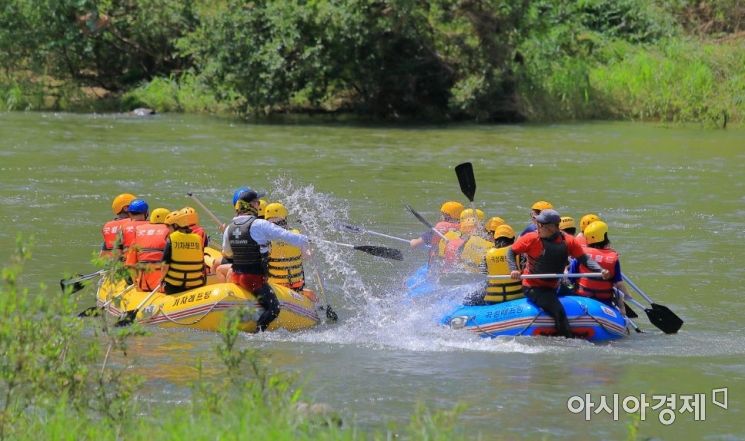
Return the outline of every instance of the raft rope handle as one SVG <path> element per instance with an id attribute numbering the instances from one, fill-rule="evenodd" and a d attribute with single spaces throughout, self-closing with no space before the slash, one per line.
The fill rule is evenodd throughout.
<path id="1" fill-rule="evenodd" d="M 537 309 L 539 309 L 539 312 L 533 319 L 523 330 L 519 332 L 516 336 L 522 336 L 524 333 L 526 331 L 533 325 L 538 318 L 544 311 L 542 308 L 538 307 Z"/>
<path id="2" fill-rule="evenodd" d="M 179 322 L 172 318 L 167 315 L 160 307 L 158 312 L 164 316 L 168 321 L 177 325 L 186 326 L 190 326 L 198 323 L 201 321 L 215 309 L 217 305 L 221 303 L 223 299 L 220 299 L 212 305 L 212 307 L 208 310 L 199 318 L 192 322 L 186 323 Z M 152 317 L 148 320 L 151 320 L 157 317 L 157 314 Z"/>
<path id="3" fill-rule="evenodd" d="M 589 312 L 589 310 L 587 306 L 576 301 L 577 300 L 572 300 L 576 303 L 582 308 L 586 315 L 590 317 L 593 320 L 602 328 L 607 332 L 610 334 L 617 334 L 617 333 L 607 328 L 605 325 Z M 626 328 L 627 334 L 628 336 L 628 328 Z"/>

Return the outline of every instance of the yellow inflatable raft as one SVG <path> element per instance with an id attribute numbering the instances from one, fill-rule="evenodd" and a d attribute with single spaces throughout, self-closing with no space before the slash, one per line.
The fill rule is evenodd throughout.
<path id="1" fill-rule="evenodd" d="M 135 320 L 146 325 L 154 325 L 169 328 L 189 328 L 213 331 L 217 330 L 229 309 L 244 308 L 239 329 L 248 332 L 256 332 L 256 320 L 263 311 L 252 293 L 233 283 L 215 283 L 215 277 L 210 275 L 207 285 L 171 295 L 157 292 L 148 299 L 151 293 L 139 290 L 123 281 L 114 282 L 104 276 L 97 290 L 97 307 L 103 308 L 116 317 L 121 317 L 128 312 L 139 308 Z M 266 328 L 271 331 L 281 328 L 293 331 L 311 328 L 319 323 L 314 294 L 310 291 L 303 295 L 281 285 L 270 283 L 280 303 L 280 315 Z M 205 261 L 211 266 L 213 258 L 217 261 L 218 250 L 206 249 Z"/>

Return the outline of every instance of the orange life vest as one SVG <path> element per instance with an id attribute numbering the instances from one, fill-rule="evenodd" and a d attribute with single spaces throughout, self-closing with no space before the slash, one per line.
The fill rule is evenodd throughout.
<path id="1" fill-rule="evenodd" d="M 162 275 L 162 264 L 163 254 L 166 244 L 166 240 L 169 234 L 169 228 L 163 224 L 146 224 L 136 225 L 134 242 L 127 253 L 126 265 L 131 266 L 136 266 L 138 271 L 137 278 L 137 284 L 140 289 L 144 291 L 151 291 L 157 286 L 161 279 Z"/>
<path id="2" fill-rule="evenodd" d="M 102 228 L 103 244 L 100 254 L 100 256 L 111 256 L 118 237 L 124 226 L 130 222 L 131 222 L 129 218 L 122 218 L 109 221 L 104 224 Z"/>
<path id="3" fill-rule="evenodd" d="M 149 224 L 149 222 L 145 220 L 130 220 L 130 222 L 124 225 L 122 229 L 122 246 L 125 251 L 134 244 L 135 240 L 136 228 L 137 226 L 145 224 Z"/>
<path id="4" fill-rule="evenodd" d="M 613 296 L 613 286 L 614 284 L 612 280 L 615 275 L 615 267 L 618 260 L 618 253 L 611 248 L 605 248 L 601 249 L 588 247 L 583 248 L 589 259 L 596 261 L 603 269 L 607 269 L 611 275 L 608 280 L 598 279 L 580 278 L 578 284 L 578 294 L 582 296 L 595 298 L 599 300 L 610 300 Z M 580 273 L 588 273 L 593 272 L 584 265 L 580 265 Z"/>

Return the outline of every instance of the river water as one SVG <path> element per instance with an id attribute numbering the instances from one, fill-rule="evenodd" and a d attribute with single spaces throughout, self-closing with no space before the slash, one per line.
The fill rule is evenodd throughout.
<path id="1" fill-rule="evenodd" d="M 328 403 L 363 428 L 383 428 L 386 421 L 407 422 L 418 402 L 443 410 L 462 402 L 468 407 L 459 420 L 462 434 L 483 439 L 624 439 L 632 419 L 620 406 L 617 421 L 606 412 L 586 417 L 569 411 L 567 401 L 576 395 L 596 401 L 645 395 L 652 406 L 673 395 L 705 394 L 705 417 L 679 411 L 683 399 L 676 396 L 676 420 L 668 426 L 659 422 L 663 408 L 649 408 L 639 426 L 641 437 L 718 440 L 745 439 L 745 346 L 739 289 L 744 276 L 745 204 L 745 130 L 716 131 L 631 123 L 600 123 L 530 126 L 485 126 L 477 125 L 398 127 L 308 123 L 252 124 L 199 116 L 169 115 L 141 118 L 119 115 L 78 115 L 43 113 L 0 113 L 0 258 L 6 261 L 18 233 L 35 236 L 34 259 L 24 276 L 28 286 L 48 283 L 47 295 L 59 295 L 55 288 L 63 274 L 93 272 L 89 259 L 100 244 L 100 225 L 111 217 L 110 202 L 116 193 L 132 192 L 147 199 L 151 208 L 194 205 L 185 195 L 191 190 L 222 219 L 230 219 L 232 190 L 244 184 L 268 190 L 270 199 L 282 200 L 311 236 L 358 244 L 403 247 L 406 261 L 399 263 L 328 245 L 318 246 L 312 263 L 323 275 L 329 300 L 339 312 L 341 322 L 296 334 L 245 335 L 240 343 L 268 354 L 272 368 L 299 373 L 304 389 L 313 399 Z M 400 287 L 405 276 L 424 261 L 424 253 L 407 250 L 405 244 L 371 236 L 342 234 L 329 228 L 333 220 L 340 219 L 391 235 L 410 238 L 422 232 L 422 227 L 403 207 L 408 202 L 433 221 L 443 199 L 464 200 L 452 167 L 463 161 L 473 161 L 477 183 L 476 203 L 490 215 L 500 215 L 517 229 L 527 224 L 530 203 L 540 199 L 551 200 L 561 213 L 576 217 L 595 211 L 610 224 L 610 238 L 621 253 L 624 272 L 659 303 L 666 305 L 686 321 L 679 335 L 664 335 L 641 317 L 637 321 L 646 332 L 608 345 L 548 338 L 485 340 L 435 326 L 436 311 L 426 305 L 405 306 Z M 214 364 L 217 336 L 211 333 L 157 330 L 132 342 L 132 352 L 147 380 L 143 394 L 147 399 L 178 402 L 187 399 L 198 358 Z M 727 410 L 712 403 L 713 389 L 727 388 Z M 202 223 L 217 237 L 208 217 L 201 211 Z"/>

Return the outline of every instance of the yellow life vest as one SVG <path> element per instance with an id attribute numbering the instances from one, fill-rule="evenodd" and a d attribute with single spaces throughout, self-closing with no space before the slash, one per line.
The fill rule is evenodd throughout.
<path id="1" fill-rule="evenodd" d="M 201 286 L 205 284 L 204 264 L 204 255 L 202 239 L 198 234 L 175 231 L 169 235 L 171 246 L 171 257 L 168 270 L 164 280 L 171 285 L 188 289 Z"/>
<path id="2" fill-rule="evenodd" d="M 268 281 L 286 286 L 295 289 L 301 289 L 304 285 L 304 276 L 301 249 L 281 241 L 271 241 L 271 249 L 267 259 L 268 265 Z M 291 229 L 292 233 L 299 233 L 298 229 Z"/>
<path id="3" fill-rule="evenodd" d="M 523 297 L 524 296 L 520 280 L 504 279 L 487 279 L 487 286 L 484 301 L 488 303 L 498 303 Z M 486 256 L 487 275 L 505 275 L 510 274 L 510 269 L 507 260 L 507 254 L 509 247 L 492 248 L 487 251 Z M 518 269 L 520 265 L 517 261 Z"/>
<path id="4" fill-rule="evenodd" d="M 494 246 L 493 242 L 480 237 L 476 235 L 472 235 L 465 243 L 461 252 L 460 259 L 461 261 L 468 270 L 475 272 L 482 272 L 481 266 L 483 262 L 488 250 Z"/>
<path id="5" fill-rule="evenodd" d="M 461 231 L 454 231 L 452 230 L 445 233 L 444 236 L 449 240 L 456 239 L 461 237 Z M 447 244 L 447 242 L 441 239 L 438 244 L 439 249 L 438 252 L 439 257 L 443 258 L 445 256 L 445 252 Z"/>

